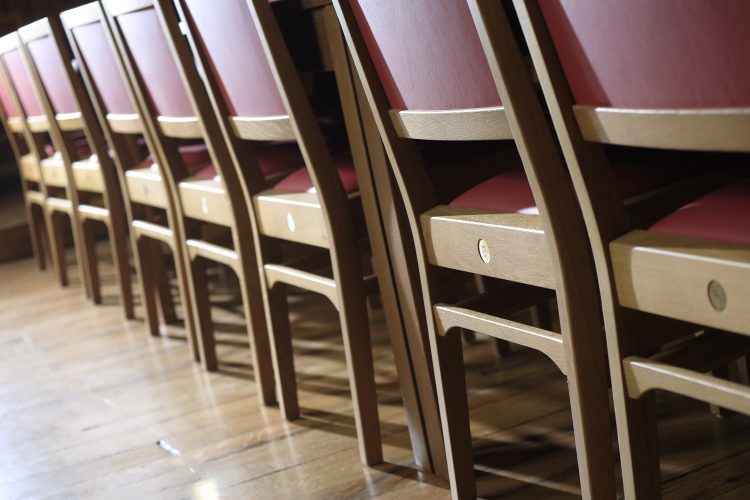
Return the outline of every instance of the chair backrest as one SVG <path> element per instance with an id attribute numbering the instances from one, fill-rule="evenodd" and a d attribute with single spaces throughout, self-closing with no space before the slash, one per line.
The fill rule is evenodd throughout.
<path id="1" fill-rule="evenodd" d="M 412 0 L 405 2 L 398 0 L 354 0 L 349 3 L 392 108 L 415 110 L 445 110 L 501 106 L 500 100 L 467 4 L 453 0 Z"/>
<path id="2" fill-rule="evenodd" d="M 39 116 L 44 114 L 39 98 L 35 92 L 31 78 L 26 67 L 19 47 L 6 52 L 2 56 L 8 72 L 11 82 L 15 89 L 22 107 L 26 116 Z"/>
<path id="3" fill-rule="evenodd" d="M 100 98 L 103 112 L 127 115 L 137 113 L 136 108 L 127 89 L 125 78 L 117 64 L 113 50 L 105 31 L 102 19 L 95 19 L 89 23 L 77 26 L 71 28 L 72 38 L 82 57 L 81 63 L 86 65 L 86 70 L 95 86 L 96 91 Z"/>
<path id="4" fill-rule="evenodd" d="M 741 0 L 720 0 L 712 3 L 699 0 L 630 1 L 604 0 L 594 4 L 579 0 L 541 0 L 538 6 L 555 50 L 569 87 L 582 135 L 586 140 L 611 144 L 672 149 L 719 151 L 750 151 L 750 70 L 745 61 L 750 45 L 744 21 L 750 16 L 750 4 Z"/>
<path id="5" fill-rule="evenodd" d="M 17 155 L 31 152 L 37 161 L 45 156 L 43 149 L 46 142 L 46 138 L 32 134 L 27 121 L 28 111 L 34 112 L 37 117 L 42 115 L 41 105 L 35 92 L 21 53 L 21 41 L 17 32 L 13 32 L 0 38 L 0 98 L 2 102 L 2 110 L 9 136 L 12 140 L 14 151 Z"/>
<path id="6" fill-rule="evenodd" d="M 663 0 L 656 2 L 649 0 L 601 0 L 593 3 L 585 0 L 540 0 L 540 7 L 577 104 L 620 108 L 671 109 L 750 107 L 750 67 L 747 63 L 747 55 L 750 51 L 750 39 L 747 35 L 747 21 L 750 17 L 750 3 L 743 0 Z"/>
<path id="7" fill-rule="evenodd" d="M 206 53 L 209 69 L 219 85 L 228 110 L 233 116 L 256 117 L 268 117 L 288 115 L 270 67 L 260 38 L 245 0 L 225 0 L 221 2 L 206 2 L 199 0 L 183 0 L 184 12 L 188 21 L 195 27 L 196 41 Z"/>
<path id="8" fill-rule="evenodd" d="M 74 96 L 60 56 L 60 53 L 49 33 L 29 40 L 26 44 L 37 72 L 52 106 L 54 112 L 59 114 L 66 113 L 74 113 L 80 111 Z"/>
<path id="9" fill-rule="evenodd" d="M 0 105 L 2 105 L 2 111 L 5 119 L 19 117 L 19 112 L 12 99 L 10 88 L 4 78 L 0 74 Z"/>
<path id="10" fill-rule="evenodd" d="M 167 39 L 162 29 L 156 10 L 152 7 L 120 14 L 116 16 L 116 21 L 128 50 L 140 76 L 141 81 L 155 110 L 159 116 L 174 117 L 195 117 L 195 112 L 186 91 Z"/>

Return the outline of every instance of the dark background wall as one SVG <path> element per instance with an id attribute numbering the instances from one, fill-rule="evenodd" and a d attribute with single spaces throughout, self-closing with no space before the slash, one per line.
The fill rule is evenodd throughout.
<path id="1" fill-rule="evenodd" d="M 86 3 L 91 0 L 0 0 L 0 34 L 4 34 L 25 24 L 43 17 L 55 14 L 67 9 Z"/>

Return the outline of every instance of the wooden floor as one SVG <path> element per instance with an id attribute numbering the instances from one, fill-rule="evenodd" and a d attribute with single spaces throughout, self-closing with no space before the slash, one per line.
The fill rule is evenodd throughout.
<path id="1" fill-rule="evenodd" d="M 293 297 L 295 348 L 303 418 L 293 423 L 283 422 L 277 409 L 258 406 L 247 344 L 231 291 L 231 280 L 218 280 L 221 371 L 207 374 L 190 360 L 182 328 L 170 326 L 160 338 L 148 338 L 142 322 L 125 322 L 115 296 L 107 296 L 103 306 L 95 307 L 84 301 L 78 282 L 60 290 L 50 273 L 37 272 L 30 259 L 0 266 L 0 498 L 273 498 L 448 498 L 445 482 L 414 470 L 398 385 L 381 318 L 374 317 L 376 367 L 386 463 L 373 469 L 359 463 L 337 319 L 334 310 L 321 299 L 303 295 Z M 480 495 L 519 498 L 572 498 L 579 491 L 565 381 L 550 362 L 524 350 L 499 361 L 487 341 L 466 346 Z M 714 418 L 704 405 L 677 398 L 665 398 L 661 406 L 662 467 L 666 498 L 750 498 L 750 418 Z M 104 273 L 109 292 L 114 293 L 112 273 Z"/>

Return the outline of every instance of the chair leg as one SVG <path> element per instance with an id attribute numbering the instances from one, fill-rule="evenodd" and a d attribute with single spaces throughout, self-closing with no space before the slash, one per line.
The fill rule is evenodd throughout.
<path id="1" fill-rule="evenodd" d="M 184 323 L 190 349 L 194 360 L 200 361 L 201 352 L 197 335 L 197 329 L 190 293 L 191 282 L 188 273 L 184 247 L 184 242 L 176 240 L 172 248 L 173 252 L 179 292 L 183 313 Z M 212 366 L 210 362 L 204 366 Z"/>
<path id="2" fill-rule="evenodd" d="M 88 274 L 90 297 L 94 304 L 101 304 L 102 299 L 101 294 L 101 283 L 98 268 L 98 261 L 96 253 L 95 228 L 93 221 L 81 220 L 80 225 L 81 233 L 83 237 L 84 250 L 81 253 L 84 260 L 85 258 L 85 264 Z"/>
<path id="3" fill-rule="evenodd" d="M 431 331 L 431 346 L 434 369 L 436 389 L 442 425 L 444 443 L 452 497 L 454 499 L 473 499 L 477 497 L 474 473 L 467 393 L 460 330 L 452 330 L 443 335 L 436 335 Z"/>
<path id="4" fill-rule="evenodd" d="M 638 399 L 632 399 L 628 395 L 622 367 L 622 359 L 638 352 L 637 344 L 633 338 L 616 334 L 616 327 L 612 317 L 604 317 L 608 322 L 608 339 L 618 339 L 614 351 L 610 345 L 610 370 L 620 457 L 623 480 L 624 495 L 626 499 L 659 499 L 661 495 L 661 487 L 655 393 L 653 391 L 643 395 Z M 621 309 L 617 312 L 621 315 L 618 327 L 624 332 L 642 332 L 638 317 L 627 311 Z"/>
<path id="5" fill-rule="evenodd" d="M 279 394 L 278 399 L 282 416 L 287 420 L 293 420 L 299 417 L 299 408 L 293 354 L 292 341 L 286 290 L 286 285 L 279 283 L 266 291 L 265 304 L 266 314 L 269 330 L 269 334 L 275 379 L 277 381 Z"/>
<path id="6" fill-rule="evenodd" d="M 70 224 L 79 272 L 85 296 L 89 299 L 94 300 L 93 289 L 94 288 L 91 280 L 89 252 L 84 227 L 84 222 L 74 210 L 69 218 Z"/>
<path id="7" fill-rule="evenodd" d="M 38 267 L 42 271 L 46 269 L 46 258 L 44 248 L 44 244 L 41 232 L 43 226 L 43 222 L 41 222 L 36 209 L 36 206 L 27 202 L 26 205 L 27 218 L 30 235 L 30 239 L 33 253 L 37 262 Z"/>
<path id="8" fill-rule="evenodd" d="M 159 299 L 158 303 L 160 307 L 165 324 L 175 324 L 177 321 L 174 300 L 172 295 L 171 286 L 165 263 L 166 257 L 159 242 L 153 242 L 153 246 L 151 252 L 154 293 L 158 294 Z"/>
<path id="9" fill-rule="evenodd" d="M 198 257 L 188 262 L 188 279 L 190 296 L 192 301 L 191 306 L 194 316 L 194 322 L 198 347 L 200 352 L 200 359 L 204 368 L 209 371 L 214 371 L 218 368 L 218 364 L 211 311 L 210 299 L 206 269 L 206 261 L 202 258 Z"/>
<path id="10" fill-rule="evenodd" d="M 661 487 L 657 428 L 656 421 L 656 401 L 654 392 L 650 392 L 635 400 L 628 397 L 623 401 L 615 403 L 616 410 L 620 404 L 620 413 L 622 417 L 617 423 L 619 447 L 623 472 L 623 485 L 625 493 L 625 498 L 650 499 L 654 500 L 661 498 Z"/>
<path id="11" fill-rule="evenodd" d="M 347 364 L 361 459 L 366 465 L 374 465 L 382 462 L 382 446 L 371 342 L 366 302 L 360 279 L 354 286 L 360 286 L 359 290 L 346 289 L 344 278 L 337 281 L 341 287 L 342 306 L 340 311 L 343 341 Z"/>
<path id="12" fill-rule="evenodd" d="M 109 221 L 108 226 L 112 257 L 116 273 L 125 318 L 129 320 L 135 318 L 132 287 L 127 240 L 126 223 L 123 218 L 114 218 Z"/>
<path id="13" fill-rule="evenodd" d="M 253 365 L 261 403 L 266 406 L 276 403 L 276 399 L 273 364 L 269 339 L 269 331 L 262 301 L 257 300 L 262 290 L 260 280 L 257 272 L 253 272 L 256 268 L 255 255 L 251 258 L 243 259 L 244 263 L 242 267 L 243 272 L 238 273 L 244 313 L 248 329 L 250 346 L 253 358 Z M 243 254 L 250 253 L 246 249 Z"/>
<path id="14" fill-rule="evenodd" d="M 144 318 L 150 335 L 155 336 L 160 336 L 157 310 L 154 262 L 152 257 L 155 253 L 153 247 L 158 246 L 158 242 L 151 241 L 146 237 L 141 236 L 135 238 L 134 245 L 134 254 L 137 272 L 139 277 L 141 300 L 144 310 Z"/>
<path id="15" fill-rule="evenodd" d="M 47 212 L 46 215 L 47 228 L 49 236 L 52 263 L 56 273 L 60 286 L 65 287 L 69 284 L 66 259 L 65 260 L 64 222 L 59 214 L 55 212 Z"/>

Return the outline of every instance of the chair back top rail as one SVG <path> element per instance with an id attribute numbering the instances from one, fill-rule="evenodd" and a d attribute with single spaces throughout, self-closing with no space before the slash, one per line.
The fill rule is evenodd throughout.
<path id="1" fill-rule="evenodd" d="M 699 0 L 629 1 L 605 0 L 594 3 L 578 0 L 541 0 L 539 6 L 576 106 L 576 116 L 587 140 L 605 143 L 658 148 L 730 151 L 750 151 L 750 68 L 746 63 L 746 54 L 750 53 L 750 38 L 746 36 L 746 21 L 750 16 L 750 4 L 742 0 L 719 0 L 711 3 Z M 706 129 L 716 133 L 703 134 Z"/>

